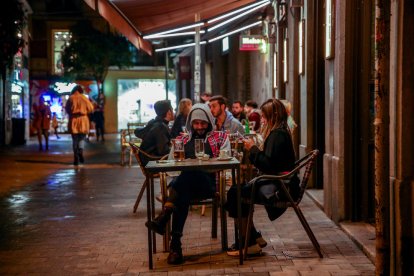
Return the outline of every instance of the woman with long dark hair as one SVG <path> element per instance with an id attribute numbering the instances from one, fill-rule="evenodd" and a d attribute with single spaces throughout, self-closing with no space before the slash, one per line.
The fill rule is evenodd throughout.
<path id="1" fill-rule="evenodd" d="M 244 147 L 249 153 L 250 162 L 259 170 L 261 174 L 279 175 L 288 172 L 294 168 L 295 156 L 291 134 L 287 122 L 288 115 L 282 102 L 276 99 L 269 99 L 261 105 L 261 118 L 262 126 L 261 133 L 264 142 L 260 145 L 256 145 L 252 138 L 244 139 Z M 256 202 L 275 201 L 277 192 L 279 188 L 277 182 L 267 180 L 256 183 Z M 256 254 L 261 252 L 261 248 L 267 245 L 260 232 L 257 231 L 253 225 L 251 231 L 251 236 L 248 249 L 248 254 Z M 236 188 L 232 186 L 227 195 L 227 202 L 225 206 L 229 213 L 230 217 L 237 218 L 237 205 Z M 286 209 L 265 206 L 269 219 L 273 221 L 284 213 Z M 299 189 L 299 179 L 295 177 L 289 182 L 290 192 L 293 197 L 297 196 Z M 242 204 L 242 229 L 241 233 L 245 233 L 249 205 Z M 247 183 L 242 188 L 242 197 L 246 198 L 250 198 L 251 190 L 251 183 Z M 239 256 L 238 245 L 236 242 L 227 253 L 232 256 Z"/>

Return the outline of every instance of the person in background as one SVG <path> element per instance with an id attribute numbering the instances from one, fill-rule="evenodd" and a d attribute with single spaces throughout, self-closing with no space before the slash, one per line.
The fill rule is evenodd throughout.
<path id="1" fill-rule="evenodd" d="M 213 197 L 216 191 L 216 174 L 198 170 L 183 172 L 170 183 L 168 190 L 168 196 L 162 211 L 156 218 L 151 221 L 147 221 L 145 225 L 150 229 L 163 236 L 166 226 L 172 215 L 172 227 L 170 247 L 170 252 L 167 259 L 168 264 L 180 264 L 184 262 L 182 251 L 181 239 L 188 214 L 191 199 L 205 199 Z M 185 158 L 195 158 L 195 139 L 203 139 L 205 142 L 205 153 L 213 157 L 218 157 L 221 149 L 230 150 L 230 143 L 226 133 L 218 131 L 214 131 L 213 117 L 209 109 L 208 105 L 198 103 L 193 106 L 188 116 L 186 126 L 189 131 L 188 135 L 180 136 L 176 138 L 183 141 L 184 146 Z"/>
<path id="2" fill-rule="evenodd" d="M 249 100 L 245 102 L 244 110 L 249 121 L 250 122 L 255 122 L 254 131 L 258 131 L 260 127 L 261 119 L 260 110 L 256 109 L 258 108 L 258 104 L 254 101 L 253 100 Z"/>
<path id="3" fill-rule="evenodd" d="M 200 97 L 200 102 L 203 103 L 204 103 L 208 104 L 212 96 L 210 92 L 203 92 Z"/>
<path id="4" fill-rule="evenodd" d="M 287 124 L 287 112 L 282 102 L 276 99 L 269 99 L 262 104 L 261 109 L 263 125 L 261 132 L 265 143 L 258 147 L 251 138 L 244 140 L 244 148 L 250 152 L 249 157 L 250 162 L 259 170 L 261 174 L 279 175 L 290 171 L 294 168 L 295 156 L 291 134 Z M 257 183 L 257 187 L 255 197 L 255 201 L 261 203 L 268 201 L 273 202 L 277 201 L 277 196 L 280 188 L 277 181 L 266 180 Z M 261 248 L 266 246 L 267 244 L 253 224 L 251 231 L 251 236 L 248 246 L 248 254 L 256 254 L 261 252 Z M 233 185 L 227 193 L 227 201 L 225 205 L 230 217 L 237 218 L 237 188 Z M 288 184 L 289 192 L 294 199 L 297 199 L 300 190 L 298 177 L 294 175 Z M 287 209 L 265 206 L 269 219 L 272 221 L 281 216 Z M 241 233 L 246 233 L 246 225 L 249 205 L 242 203 L 242 226 Z M 241 195 L 245 198 L 250 198 L 252 186 L 250 182 L 240 187 L 242 188 Z M 239 252 L 239 246 L 237 243 L 226 253 L 231 256 L 238 256 Z"/>
<path id="5" fill-rule="evenodd" d="M 291 115 L 291 111 L 292 107 L 290 102 L 288 100 L 284 100 L 284 99 L 280 101 L 284 104 L 284 105 L 286 109 L 288 116 L 288 125 L 292 134 L 293 134 L 296 128 L 297 128 L 297 124 L 296 123 Z"/>
<path id="6" fill-rule="evenodd" d="M 74 161 L 73 163 L 76 167 L 80 163 L 84 164 L 83 148 L 84 150 L 84 141 L 88 132 L 89 134 L 90 123 L 88 115 L 93 112 L 93 106 L 87 97 L 83 94 L 84 92 L 83 88 L 79 85 L 76 85 L 72 90 L 71 95 L 68 100 L 65 107 L 66 112 L 69 116 L 68 129 L 71 134 L 72 138 L 72 145 L 74 156 Z"/>
<path id="7" fill-rule="evenodd" d="M 54 130 L 55 135 L 57 139 L 61 139 L 60 138 L 58 134 L 58 130 L 59 124 L 56 113 L 54 112 L 52 116 L 52 127 Z"/>
<path id="8" fill-rule="evenodd" d="M 173 109 L 169 100 L 163 100 L 157 101 L 154 105 L 154 109 L 157 116 L 149 122 L 143 129 L 137 128 L 134 133 L 139 138 L 143 140 L 141 144 L 140 148 L 148 154 L 161 157 L 169 153 L 171 136 L 170 131 L 168 127 L 169 122 L 174 120 L 174 116 Z M 142 154 L 140 154 L 141 160 L 145 166 L 150 160 Z"/>
<path id="9" fill-rule="evenodd" d="M 45 102 L 43 97 L 41 96 L 39 99 L 39 105 L 35 107 L 34 105 L 34 109 L 35 115 L 34 117 L 34 121 L 35 127 L 37 131 L 37 134 L 39 146 L 39 151 L 43 151 L 42 140 L 42 135 L 44 136 L 45 140 L 45 151 L 49 150 L 49 132 L 51 117 L 51 112 L 50 107 L 47 102 Z"/>
<path id="10" fill-rule="evenodd" d="M 240 134 L 244 134 L 245 132 L 243 125 L 235 118 L 233 116 L 230 112 L 226 110 L 226 99 L 222 96 L 218 95 L 211 98 L 209 103 L 211 112 L 215 118 L 215 126 L 217 131 L 227 131 L 233 133 L 239 132 Z"/>
<path id="11" fill-rule="evenodd" d="M 192 103 L 191 99 L 185 98 L 184 98 L 180 100 L 178 108 L 178 113 L 174 121 L 174 123 L 171 129 L 171 137 L 174 138 L 178 136 L 182 131 L 183 133 L 183 127 L 185 127 L 186 122 L 188 114 L 190 111 L 192 107 Z"/>
<path id="12" fill-rule="evenodd" d="M 95 123 L 96 137 L 97 141 L 99 141 L 101 136 L 101 141 L 103 142 L 105 141 L 104 136 L 104 110 L 105 98 L 104 94 L 100 92 L 98 96 L 98 98 L 95 104 L 95 107 L 93 115 L 93 119 Z"/>
<path id="13" fill-rule="evenodd" d="M 241 122 L 246 119 L 246 114 L 245 116 L 243 105 L 241 101 L 237 100 L 233 102 L 232 107 L 232 115 Z"/>

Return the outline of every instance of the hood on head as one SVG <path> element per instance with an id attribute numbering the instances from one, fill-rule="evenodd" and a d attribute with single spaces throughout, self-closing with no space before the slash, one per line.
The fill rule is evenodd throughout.
<path id="1" fill-rule="evenodd" d="M 193 112 L 196 110 L 205 113 L 206 117 L 211 128 L 211 131 L 214 125 L 214 118 L 212 114 L 208 105 L 206 104 L 198 103 L 193 105 L 187 117 L 186 126 L 186 127 L 190 132 L 191 130 L 191 124 Z"/>

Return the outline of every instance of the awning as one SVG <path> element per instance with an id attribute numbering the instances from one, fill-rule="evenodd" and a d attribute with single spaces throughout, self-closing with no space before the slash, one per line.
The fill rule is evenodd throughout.
<path id="1" fill-rule="evenodd" d="M 151 43 L 141 38 L 145 35 L 156 32 L 191 24 L 195 22 L 195 14 L 199 14 L 201 22 L 257 1 L 253 0 L 111 0 L 84 0 L 91 8 L 95 10 L 130 41 L 134 46 L 146 52 L 150 55 L 152 54 L 152 48 Z"/>

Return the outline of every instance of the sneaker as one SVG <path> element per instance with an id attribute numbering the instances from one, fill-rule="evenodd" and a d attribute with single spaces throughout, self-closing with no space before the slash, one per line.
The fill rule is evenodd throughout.
<path id="1" fill-rule="evenodd" d="M 257 244 L 250 245 L 247 250 L 247 255 L 260 255 L 262 252 L 262 250 L 260 246 L 256 243 Z M 230 256 L 235 256 L 235 257 L 239 256 L 239 248 L 234 243 L 228 251 L 227 250 L 227 255 Z"/>
<path id="2" fill-rule="evenodd" d="M 262 248 L 266 247 L 267 245 L 267 243 L 263 238 L 261 234 L 261 232 L 256 232 L 256 234 L 252 233 L 252 235 L 254 235 L 256 243 Z"/>

